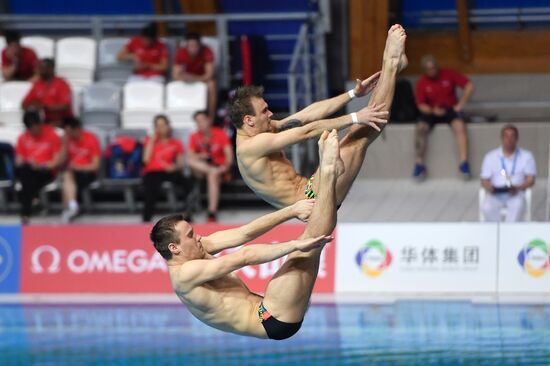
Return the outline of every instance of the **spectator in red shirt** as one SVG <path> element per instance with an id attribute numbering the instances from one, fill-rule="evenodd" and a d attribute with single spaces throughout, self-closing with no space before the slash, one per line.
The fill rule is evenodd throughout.
<path id="1" fill-rule="evenodd" d="M 25 97 L 22 103 L 23 110 L 38 110 L 43 111 L 45 122 L 57 126 L 61 126 L 62 118 L 73 117 L 72 106 L 72 97 L 70 87 L 64 79 L 59 77 L 55 76 L 54 71 L 55 65 L 53 60 L 47 58 L 41 60 L 38 66 L 38 70 L 40 78 L 34 83 L 31 89 Z"/>
<path id="2" fill-rule="evenodd" d="M 78 215 L 79 211 L 78 197 L 82 190 L 96 180 L 98 171 L 100 166 L 101 150 L 99 141 L 95 134 L 89 131 L 83 130 L 81 121 L 73 117 L 62 120 L 65 133 L 64 146 L 67 157 L 66 162 L 66 167 L 63 173 L 63 183 L 62 188 L 63 204 L 62 223 L 68 223 Z"/>
<path id="3" fill-rule="evenodd" d="M 166 45 L 158 40 L 156 24 L 152 23 L 142 29 L 140 36 L 133 37 L 118 54 L 118 61 L 130 61 L 134 63 L 134 74 L 129 77 L 128 81 L 152 80 L 164 83 L 168 64 L 168 53 Z"/>
<path id="4" fill-rule="evenodd" d="M 21 204 L 21 210 L 20 212 L 22 224 L 28 224 L 31 214 L 33 200 L 37 200 L 40 189 L 55 179 L 56 170 L 60 164 L 62 158 L 61 149 L 61 141 L 53 127 L 42 123 L 39 112 L 33 111 L 24 113 L 23 121 L 26 129 L 19 137 L 16 146 L 16 157 L 15 161 L 16 169 L 16 175 L 22 187 L 19 197 Z"/>
<path id="5" fill-rule="evenodd" d="M 189 147 L 189 155 L 188 162 L 195 175 L 202 177 L 206 177 L 208 188 L 208 222 L 216 222 L 220 191 L 220 187 L 223 179 L 228 180 L 233 161 L 233 150 L 229 138 L 221 128 L 213 127 L 212 122 L 205 111 L 199 111 L 194 114 L 194 119 L 197 125 L 197 131 L 190 136 Z"/>
<path id="6" fill-rule="evenodd" d="M 21 46 L 20 41 L 20 33 L 13 31 L 5 31 L 4 35 L 6 42 L 6 46 L 2 52 L 2 72 L 4 80 L 9 81 L 14 80 L 34 82 L 38 77 L 37 72 L 38 59 L 35 52 L 30 48 Z"/>
<path id="7" fill-rule="evenodd" d="M 145 165 L 143 171 L 143 183 L 145 202 L 142 217 L 144 222 L 149 222 L 154 214 L 155 204 L 162 183 L 166 181 L 172 182 L 174 186 L 182 188 L 187 195 L 191 188 L 190 181 L 183 175 L 184 161 L 184 148 L 182 142 L 173 137 L 169 121 L 167 117 L 163 115 L 157 115 L 154 120 L 154 132 L 153 136 L 145 138 L 144 144 L 143 161 Z"/>
<path id="8" fill-rule="evenodd" d="M 465 179 L 471 179 L 471 173 L 468 161 L 468 136 L 462 112 L 465 105 L 473 94 L 474 86 L 468 78 L 454 70 L 439 68 L 436 59 L 430 55 L 426 55 L 421 61 L 424 72 L 416 84 L 416 101 L 420 114 L 415 133 L 415 144 L 416 156 L 413 177 L 419 180 L 423 180 L 428 172 L 424 163 L 428 134 L 436 123 L 447 123 L 451 125 L 457 141 L 460 162 L 459 170 Z M 456 87 L 462 88 L 463 92 L 460 101 L 456 96 Z"/>
<path id="9" fill-rule="evenodd" d="M 172 72 L 172 79 L 187 82 L 203 82 L 207 84 L 208 90 L 208 115 L 212 121 L 215 117 L 215 112 L 217 100 L 217 95 L 215 77 L 214 56 L 212 50 L 201 43 L 200 36 L 198 33 L 189 33 L 186 37 L 185 46 L 177 50 L 174 64 Z"/>

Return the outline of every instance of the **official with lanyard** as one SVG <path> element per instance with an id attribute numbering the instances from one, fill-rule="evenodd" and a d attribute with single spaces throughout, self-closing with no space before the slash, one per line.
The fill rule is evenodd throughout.
<path id="1" fill-rule="evenodd" d="M 489 152 L 484 158 L 481 173 L 481 185 L 487 192 L 486 198 L 482 205 L 482 210 L 486 220 L 493 222 L 501 221 L 501 208 L 507 208 L 505 222 L 514 222 L 521 221 L 524 216 L 526 207 L 525 190 L 533 186 L 535 182 L 536 172 L 536 165 L 531 151 L 520 149 L 517 145 L 519 133 L 516 127 L 512 125 L 505 125 L 501 131 L 501 138 L 502 146 Z"/>

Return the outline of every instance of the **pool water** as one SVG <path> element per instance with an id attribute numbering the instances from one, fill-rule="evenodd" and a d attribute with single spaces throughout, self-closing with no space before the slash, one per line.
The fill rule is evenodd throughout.
<path id="1" fill-rule="evenodd" d="M 312 305 L 299 333 L 290 339 L 283 341 L 260 340 L 224 333 L 207 327 L 192 317 L 183 306 L 175 305 L 41 305 L 0 305 L 0 365 L 292 365 L 550 365 L 550 305 L 477 305 L 466 302 L 419 302 L 398 302 L 388 305 Z"/>

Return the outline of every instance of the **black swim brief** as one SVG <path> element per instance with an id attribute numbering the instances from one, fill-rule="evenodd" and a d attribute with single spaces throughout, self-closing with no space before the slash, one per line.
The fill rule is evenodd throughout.
<path id="1" fill-rule="evenodd" d="M 298 332 L 303 322 L 293 323 L 288 323 L 280 321 L 271 315 L 263 305 L 261 302 L 258 309 L 258 314 L 264 328 L 265 329 L 269 339 L 279 340 L 283 340 L 289 338 Z"/>

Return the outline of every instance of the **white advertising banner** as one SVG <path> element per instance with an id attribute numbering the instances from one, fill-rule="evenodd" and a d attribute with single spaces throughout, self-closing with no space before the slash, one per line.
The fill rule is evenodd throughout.
<path id="1" fill-rule="evenodd" d="M 500 293 L 517 293 L 550 294 L 550 223 L 511 223 L 509 224 L 500 224 L 499 241 L 499 274 L 498 289 Z"/>
<path id="2" fill-rule="evenodd" d="M 487 293 L 496 291 L 497 259 L 497 224 L 462 223 L 454 224 L 400 224 L 339 224 L 337 233 L 336 264 L 336 278 L 335 289 L 337 293 Z"/>

